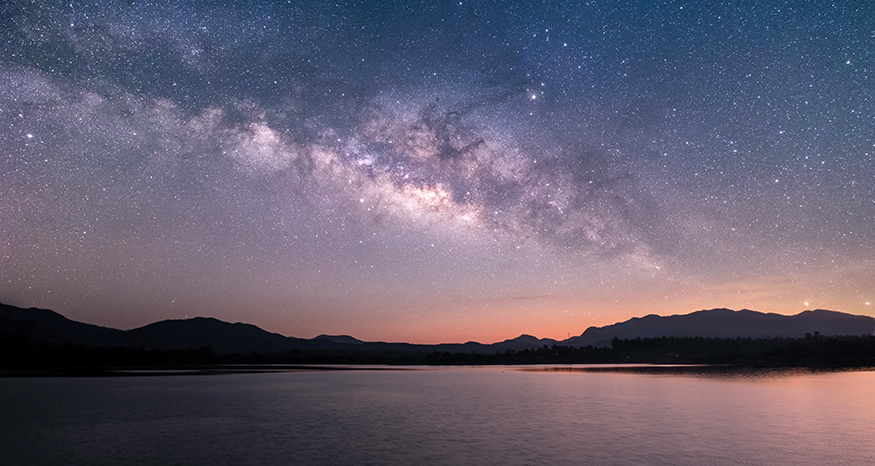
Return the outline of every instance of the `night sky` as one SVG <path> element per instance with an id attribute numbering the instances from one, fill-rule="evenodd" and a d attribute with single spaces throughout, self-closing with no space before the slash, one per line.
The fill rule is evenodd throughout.
<path id="1" fill-rule="evenodd" d="M 203 316 L 246 322 L 286 335 L 350 334 L 362 339 L 425 343 L 504 340 L 525 333 L 558 339 L 636 316 L 682 314 L 715 306 L 790 314 L 818 308 L 875 316 L 875 106 L 875 8 L 867 2 L 688 1 L 496 2 L 133 2 L 10 1 L 0 9 L 0 303 L 53 309 L 74 320 L 129 330 L 161 319 Z"/>

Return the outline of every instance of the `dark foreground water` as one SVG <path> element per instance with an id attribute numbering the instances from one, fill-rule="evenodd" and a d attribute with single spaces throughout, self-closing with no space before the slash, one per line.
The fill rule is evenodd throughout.
<path id="1" fill-rule="evenodd" d="M 875 464 L 875 372 L 741 371 L 696 371 L 594 372 L 573 368 L 488 368 L 326 371 L 196 376 L 81 378 L 0 378 L 0 464 L 20 465 L 103 464 L 110 465 L 335 464 L 501 464 L 694 464 Z"/>

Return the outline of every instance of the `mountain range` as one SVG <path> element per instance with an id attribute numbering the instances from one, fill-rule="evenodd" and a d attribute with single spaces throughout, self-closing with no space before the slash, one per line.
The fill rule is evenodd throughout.
<path id="1" fill-rule="evenodd" d="M 492 344 L 474 342 L 427 345 L 404 343 L 366 342 L 347 335 L 320 335 L 311 339 L 288 337 L 245 323 L 231 323 L 208 317 L 161 321 L 126 331 L 73 321 L 51 310 L 32 308 L 26 309 L 0 304 L 0 341 L 21 338 L 52 344 L 75 344 L 99 347 L 121 347 L 155 349 L 179 349 L 209 346 L 217 353 L 233 353 L 329 350 L 346 350 L 490 353 L 540 348 L 545 345 L 588 346 L 610 346 L 612 338 L 629 339 L 667 336 L 672 337 L 717 337 L 724 338 L 803 337 L 807 333 L 817 332 L 823 335 L 875 335 L 875 318 L 826 310 L 810 310 L 791 316 L 747 310 L 714 309 L 669 316 L 649 315 L 602 327 L 590 327 L 580 335 L 564 340 L 556 340 L 525 335 Z"/>

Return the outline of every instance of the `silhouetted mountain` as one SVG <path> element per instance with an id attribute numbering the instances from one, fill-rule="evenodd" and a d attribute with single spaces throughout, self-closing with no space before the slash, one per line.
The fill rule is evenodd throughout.
<path id="1" fill-rule="evenodd" d="M 546 338 L 540 339 L 531 335 L 523 334 L 518 337 L 489 345 L 488 345 L 490 352 L 499 351 L 503 352 L 510 349 L 517 351 L 521 351 L 527 349 L 531 349 L 540 348 L 544 346 L 550 346 L 561 343 L 556 340 Z"/>
<path id="2" fill-rule="evenodd" d="M 728 309 L 714 309 L 695 312 L 690 314 L 666 316 L 650 315 L 603 327 L 590 327 L 581 335 L 565 341 L 572 346 L 583 346 L 587 345 L 602 346 L 609 345 L 612 338 L 628 339 L 662 337 L 715 337 L 724 338 L 803 337 L 807 333 L 818 332 L 823 335 L 872 335 L 875 330 L 875 318 L 825 310 L 805 311 L 799 314 L 790 316 L 746 310 L 736 311 Z"/>
<path id="3" fill-rule="evenodd" d="M 0 316 L 0 340 L 4 341 L 18 339 L 55 344 L 62 343 L 71 343 L 76 341 L 45 322 L 33 319 L 18 320 Z"/>
<path id="4" fill-rule="evenodd" d="M 5 335 L 16 334 L 20 336 L 26 336 L 37 340 L 62 343 L 80 343 L 93 336 L 119 334 L 124 332 L 120 330 L 73 321 L 51 310 L 35 308 L 26 309 L 0 304 L 0 332 Z"/>
<path id="5" fill-rule="evenodd" d="M 7 341 L 24 338 L 31 342 L 42 342 L 46 344 L 72 343 L 96 347 L 118 347 L 156 349 L 179 349 L 209 347 L 218 354 L 259 352 L 266 353 L 293 351 L 356 351 L 470 353 L 490 354 L 563 345 L 580 347 L 588 345 L 607 346 L 613 338 L 627 339 L 668 336 L 679 337 L 693 336 L 729 338 L 740 337 L 802 337 L 807 333 L 818 332 L 822 335 L 872 335 L 875 331 L 875 318 L 824 310 L 806 311 L 794 316 L 768 314 L 747 310 L 716 309 L 663 317 L 651 315 L 604 327 L 591 327 L 579 336 L 559 341 L 526 335 L 492 344 L 482 344 L 477 342 L 419 345 L 407 343 L 365 342 L 348 335 L 320 335 L 312 339 L 301 339 L 268 332 L 254 325 L 242 323 L 230 323 L 207 317 L 162 321 L 126 331 L 75 322 L 49 310 L 32 308 L 24 309 L 0 304 L 0 339 Z"/>
<path id="6" fill-rule="evenodd" d="M 493 353 L 497 351 L 533 349 L 558 343 L 551 339 L 540 339 L 526 335 L 489 345 L 476 342 L 421 345 L 407 343 L 365 342 L 348 335 L 320 335 L 312 339 L 300 339 L 269 332 L 250 324 L 225 322 L 213 318 L 199 317 L 181 320 L 165 320 L 134 329 L 125 331 L 75 322 L 49 310 L 32 308 L 24 309 L 0 304 L 0 337 L 7 338 L 25 335 L 32 340 L 50 343 L 71 343 L 99 347 L 120 347 L 154 349 L 175 349 L 196 348 L 210 346 L 215 353 L 283 352 L 297 349 L 302 351 L 335 350 L 364 350 L 368 351 Z"/>
<path id="7" fill-rule="evenodd" d="M 134 329 L 110 335 L 98 335 L 86 340 L 85 343 L 96 346 L 120 346 L 151 349 L 179 349 L 209 346 L 218 353 L 246 353 L 251 351 L 266 352 L 288 351 L 294 348 L 295 340 L 275 333 L 271 333 L 251 324 L 225 322 L 214 318 L 197 317 L 183 320 L 165 320 Z"/>
<path id="8" fill-rule="evenodd" d="M 336 336 L 322 334 L 314 338 L 313 340 L 322 340 L 329 341 L 334 343 L 353 344 L 359 345 L 366 343 L 362 341 L 350 336 L 346 335 L 334 335 Z"/>

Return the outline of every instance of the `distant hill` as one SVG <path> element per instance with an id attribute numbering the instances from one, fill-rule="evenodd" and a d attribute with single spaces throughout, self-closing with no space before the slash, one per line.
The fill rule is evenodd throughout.
<path id="1" fill-rule="evenodd" d="M 26 309 L 0 304 L 0 335 L 16 334 L 30 337 L 36 340 L 66 343 L 64 342 L 79 343 L 92 337 L 112 335 L 124 333 L 120 330 L 73 321 L 53 311 L 46 309 L 32 308 Z"/>
<path id="2" fill-rule="evenodd" d="M 535 349 L 553 345 L 582 346 L 608 346 L 613 338 L 627 339 L 668 336 L 681 337 L 690 336 L 730 338 L 739 337 L 803 337 L 807 333 L 818 332 L 823 335 L 872 335 L 875 331 L 875 318 L 824 310 L 806 311 L 794 316 L 768 314 L 747 310 L 712 309 L 681 315 L 665 316 L 650 315 L 603 327 L 591 327 L 579 336 L 560 341 L 525 335 L 492 344 L 483 344 L 476 342 L 421 345 L 406 343 L 366 342 L 347 335 L 320 335 L 312 339 L 301 339 L 268 332 L 252 324 L 226 322 L 210 317 L 162 321 L 125 331 L 76 322 L 50 310 L 33 308 L 26 309 L 0 304 L 0 341 L 25 340 L 42 344 L 77 344 L 96 347 L 120 347 L 154 349 L 183 349 L 209 346 L 218 354 L 259 352 L 264 353 L 323 350 L 355 350 L 412 352 L 489 353 Z"/>
<path id="3" fill-rule="evenodd" d="M 98 347 L 120 347 L 154 349 L 183 349 L 209 346 L 218 354 L 259 352 L 263 353 L 282 352 L 296 350 L 308 351 L 319 350 L 349 350 L 418 352 L 430 352 L 434 351 L 490 353 L 512 349 L 519 351 L 555 344 L 556 340 L 540 339 L 527 335 L 490 345 L 473 342 L 458 344 L 420 345 L 405 343 L 365 342 L 348 335 L 320 335 L 312 339 L 300 339 L 266 331 L 254 325 L 242 323 L 230 323 L 207 317 L 160 321 L 141 327 L 125 331 L 76 322 L 50 310 L 32 308 L 26 309 L 0 304 L 0 339 L 26 338 L 36 342 L 55 344 L 77 344 Z"/>
<path id="4" fill-rule="evenodd" d="M 366 343 L 351 336 L 345 335 L 327 335 L 323 334 L 314 338 L 313 340 L 328 341 L 333 343 L 352 344 L 359 345 Z"/>
<path id="5" fill-rule="evenodd" d="M 567 343 L 574 346 L 607 346 L 613 338 L 627 339 L 669 336 L 670 337 L 717 337 L 724 338 L 803 337 L 807 333 L 818 332 L 823 335 L 872 335 L 875 331 L 875 318 L 825 310 L 810 310 L 791 316 L 747 310 L 734 311 L 729 309 L 711 309 L 680 315 L 665 316 L 651 315 L 633 318 L 623 322 L 603 327 L 591 327 L 579 336 L 570 338 Z"/>
<path id="6" fill-rule="evenodd" d="M 524 334 L 516 338 L 507 340 L 489 345 L 489 348 L 492 352 L 497 350 L 503 352 L 509 349 L 517 351 L 521 351 L 525 349 L 539 348 L 545 346 L 551 346 L 555 344 L 563 344 L 563 342 L 546 338 L 540 339 L 530 335 Z"/>
<path id="7" fill-rule="evenodd" d="M 182 349 L 209 346 L 218 352 L 225 353 L 271 352 L 286 351 L 293 349 L 297 340 L 275 333 L 271 333 L 251 324 L 225 322 L 214 318 L 196 317 L 191 319 L 161 321 L 131 330 L 109 335 L 96 335 L 83 342 L 87 344 L 97 346 L 122 346 L 136 348 Z"/>

